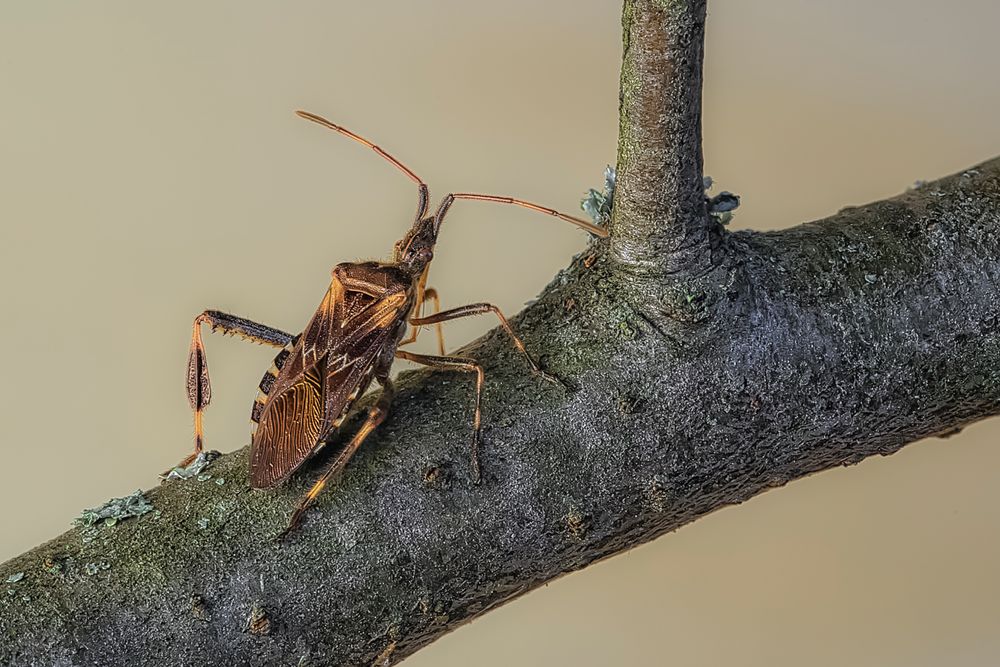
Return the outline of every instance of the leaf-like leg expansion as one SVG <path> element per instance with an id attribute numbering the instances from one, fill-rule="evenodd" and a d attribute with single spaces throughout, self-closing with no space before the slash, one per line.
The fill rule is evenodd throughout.
<path id="1" fill-rule="evenodd" d="M 300 524 L 305 512 L 312 504 L 332 477 L 341 472 L 367 437 L 387 416 L 395 391 L 394 384 L 387 378 L 378 380 L 382 385 L 382 390 L 376 403 L 370 410 L 365 421 L 352 438 L 327 466 L 322 475 L 313 485 L 300 501 L 285 530 L 280 533 L 277 539 L 281 541 Z"/>
<path id="2" fill-rule="evenodd" d="M 475 409 L 473 421 L 473 435 L 470 452 L 470 463 L 473 481 L 477 484 L 481 478 L 481 473 L 478 456 L 479 438 L 481 422 L 481 394 L 484 381 L 484 372 L 480 364 L 470 359 L 459 357 L 452 357 L 416 354 L 400 350 L 396 350 L 396 357 L 426 366 L 434 370 L 457 370 L 476 373 L 475 398 Z"/>
<path id="3" fill-rule="evenodd" d="M 202 419 L 202 413 L 211 401 L 211 387 L 206 354 L 201 335 L 201 324 L 210 324 L 213 331 L 221 331 L 226 334 L 238 336 L 252 342 L 279 348 L 284 347 L 293 337 L 292 335 L 256 322 L 220 311 L 206 310 L 194 319 L 187 368 L 187 391 L 189 402 L 194 413 L 195 442 L 194 451 L 179 463 L 177 467 L 184 467 L 190 464 L 203 450 L 204 437 Z"/>
<path id="4" fill-rule="evenodd" d="M 417 307 L 417 312 L 422 312 L 422 307 L 424 302 L 429 299 L 433 301 L 433 312 L 436 316 L 440 311 L 440 299 L 437 290 L 433 288 L 426 288 L 423 292 Z M 445 346 L 443 334 L 443 328 L 441 322 L 437 322 L 435 327 L 437 338 L 439 355 L 445 355 Z M 400 346 L 410 344 L 416 341 L 420 327 L 414 325 L 408 337 L 399 343 Z"/>
<path id="5" fill-rule="evenodd" d="M 527 351 L 523 343 L 515 333 L 509 322 L 497 306 L 489 303 L 476 303 L 447 310 L 425 317 L 414 318 L 410 320 L 410 324 L 416 326 L 431 324 L 438 324 L 442 322 L 492 312 L 497 316 L 500 324 L 510 336 L 514 346 L 525 357 L 533 372 L 550 382 L 566 386 L 559 378 L 542 370 L 537 362 Z"/>

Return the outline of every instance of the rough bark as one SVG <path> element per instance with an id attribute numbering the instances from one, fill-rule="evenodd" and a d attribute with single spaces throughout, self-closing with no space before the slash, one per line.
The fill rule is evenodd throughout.
<path id="1" fill-rule="evenodd" d="M 702 182 L 701 108 L 706 0 L 625 0 L 623 7 L 623 56 L 621 77 L 619 147 L 618 152 L 618 200 L 613 213 L 611 249 L 614 255 L 634 272 L 658 274 L 703 269 L 710 264 L 710 220 L 706 212 Z"/>
<path id="2" fill-rule="evenodd" d="M 288 544 L 273 542 L 310 475 L 272 493 L 248 490 L 246 450 L 223 457 L 208 468 L 214 479 L 169 482 L 147 494 L 159 511 L 84 535 L 76 529 L 0 566 L 0 582 L 20 572 L 0 596 L 0 663 L 15 665 L 392 665 L 449 630 L 561 574 L 655 538 L 714 510 L 821 469 L 853 463 L 1000 412 L 1000 163 L 999 159 L 895 197 L 778 233 L 728 232 L 705 224 L 706 260 L 656 272 L 611 249 L 618 237 L 594 243 L 513 321 L 529 348 L 574 388 L 566 392 L 534 378 L 503 335 L 495 330 L 466 349 L 485 366 L 483 482 L 475 486 L 469 476 L 470 383 L 466 376 L 441 373 L 403 374 L 394 410 Z M 632 212 L 643 210 L 643 190 L 624 190 L 617 204 Z M 266 634 L 243 630 L 255 605 L 268 621 Z M 650 219 L 651 233 L 676 228 Z"/>

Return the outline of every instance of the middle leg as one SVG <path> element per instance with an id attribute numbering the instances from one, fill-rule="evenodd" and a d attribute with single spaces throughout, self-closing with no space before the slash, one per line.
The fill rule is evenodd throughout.
<path id="1" fill-rule="evenodd" d="M 433 370 L 457 370 L 476 373 L 475 398 L 475 408 L 473 422 L 473 435 L 470 453 L 470 463 L 473 482 L 478 483 L 481 478 L 481 473 L 478 456 L 479 438 L 481 422 L 481 394 L 484 381 L 484 372 L 482 366 L 473 360 L 465 358 L 428 355 L 417 354 L 397 349 L 395 356 L 402 359 L 427 366 Z"/>
<path id="2" fill-rule="evenodd" d="M 206 355 L 201 333 L 201 324 L 209 324 L 213 331 L 220 331 L 229 335 L 234 335 L 249 341 L 278 348 L 284 347 L 293 339 L 292 335 L 256 322 L 220 311 L 206 310 L 194 319 L 188 360 L 187 377 L 187 391 L 189 402 L 194 413 L 195 433 L 194 451 L 182 460 L 177 467 L 186 467 L 203 451 L 204 436 L 202 422 L 202 413 L 211 401 L 211 387 Z"/>
<path id="3" fill-rule="evenodd" d="M 498 319 L 500 324 L 510 337 L 515 348 L 522 354 L 529 364 L 533 372 L 548 381 L 565 387 L 565 383 L 555 376 L 543 371 L 537 362 L 527 351 L 523 343 L 515 333 L 509 322 L 498 307 L 489 303 L 475 303 L 442 311 L 426 317 L 412 318 L 409 323 L 415 326 L 431 324 L 439 324 L 446 321 L 493 312 Z"/>

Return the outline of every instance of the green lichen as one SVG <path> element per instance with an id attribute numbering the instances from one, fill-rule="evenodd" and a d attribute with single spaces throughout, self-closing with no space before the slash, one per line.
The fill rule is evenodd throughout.
<path id="1" fill-rule="evenodd" d="M 708 290 L 719 291 L 718 287 L 702 281 L 690 280 L 667 285 L 663 288 L 659 297 L 659 304 L 662 313 L 677 322 L 696 323 L 705 321 L 710 315 L 710 305 L 722 295 L 715 293 L 710 293 Z"/>

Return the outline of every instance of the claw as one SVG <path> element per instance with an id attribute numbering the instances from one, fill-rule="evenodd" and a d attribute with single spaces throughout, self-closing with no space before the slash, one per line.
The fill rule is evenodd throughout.
<path id="1" fill-rule="evenodd" d="M 275 541 L 279 543 L 284 543 L 289 535 L 296 530 L 301 524 L 302 518 L 308 506 L 302 507 L 296 509 L 291 518 L 287 527 L 280 533 L 276 536 Z"/>

